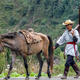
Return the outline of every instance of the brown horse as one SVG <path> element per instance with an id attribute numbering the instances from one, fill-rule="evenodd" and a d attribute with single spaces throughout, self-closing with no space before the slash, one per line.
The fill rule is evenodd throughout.
<path id="1" fill-rule="evenodd" d="M 12 33 L 8 33 L 0 35 L 0 51 L 1 53 L 4 49 L 4 47 L 6 47 L 10 48 L 10 49 L 12 53 L 12 59 L 8 73 L 8 75 L 4 78 L 7 80 L 10 78 L 10 74 L 13 67 L 13 65 L 15 61 L 17 54 L 21 56 L 22 56 L 23 60 L 24 60 L 24 64 L 26 71 L 26 79 L 29 79 L 28 66 L 26 56 L 34 54 L 36 54 L 38 58 L 40 66 L 39 73 L 37 77 L 35 78 L 39 78 L 41 75 L 42 68 L 43 64 L 43 61 L 41 57 L 41 51 L 43 53 L 47 61 L 48 66 L 47 67 L 47 72 L 49 79 L 51 77 L 51 73 L 53 66 L 53 51 L 52 47 L 53 49 L 53 44 L 51 38 L 48 36 L 41 33 L 36 33 L 39 37 L 41 40 L 39 42 L 31 43 L 32 44 L 27 43 L 24 35 L 20 32 L 14 32 Z"/>

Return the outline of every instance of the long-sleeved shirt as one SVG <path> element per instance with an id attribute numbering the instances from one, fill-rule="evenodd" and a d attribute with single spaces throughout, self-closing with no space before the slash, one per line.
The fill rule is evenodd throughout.
<path id="1" fill-rule="evenodd" d="M 77 44 L 79 41 L 79 34 L 77 30 L 74 31 L 74 36 L 72 36 L 71 31 L 66 30 L 58 40 L 56 44 L 57 44 L 57 46 L 61 45 L 68 42 L 76 42 L 75 49 L 75 50 L 74 51 L 74 45 L 72 44 L 66 44 L 65 50 L 65 54 L 68 55 L 75 56 L 75 52 L 76 49 L 76 53 L 78 56 L 78 48 Z"/>

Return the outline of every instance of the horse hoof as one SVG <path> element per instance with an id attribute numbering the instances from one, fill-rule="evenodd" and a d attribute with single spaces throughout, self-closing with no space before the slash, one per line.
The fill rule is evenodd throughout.
<path id="1" fill-rule="evenodd" d="M 39 80 L 39 77 L 36 77 L 35 80 Z"/>
<path id="2" fill-rule="evenodd" d="M 7 80 L 11 77 L 9 75 L 8 77 L 6 77 L 2 80 Z"/>
<path id="3" fill-rule="evenodd" d="M 51 78 L 51 74 L 48 74 L 48 77 Z"/>
<path id="4" fill-rule="evenodd" d="M 47 76 L 50 78 L 51 78 L 51 75 Z"/>
<path id="5" fill-rule="evenodd" d="M 26 77 L 25 80 L 29 80 L 29 77 Z"/>
<path id="6" fill-rule="evenodd" d="M 51 78 L 51 76 L 48 77 Z"/>

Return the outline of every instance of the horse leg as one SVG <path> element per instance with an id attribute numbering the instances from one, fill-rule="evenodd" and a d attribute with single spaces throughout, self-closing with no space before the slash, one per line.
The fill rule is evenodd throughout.
<path id="1" fill-rule="evenodd" d="M 26 79 L 30 79 L 29 78 L 28 66 L 26 57 L 23 57 L 25 69 L 26 69 L 26 76 L 27 74 Z"/>
<path id="2" fill-rule="evenodd" d="M 47 61 L 47 65 L 48 63 L 47 71 L 48 77 L 51 78 L 50 69 L 50 62 L 48 58 Z"/>
<path id="3" fill-rule="evenodd" d="M 48 54 L 46 57 L 45 55 L 47 62 L 47 73 L 49 78 L 51 78 L 50 69 L 50 59 Z"/>
<path id="4" fill-rule="evenodd" d="M 13 67 L 13 65 L 16 59 L 16 55 L 14 51 L 12 51 L 12 59 L 9 70 L 7 76 L 6 75 L 5 80 L 8 80 L 10 78 L 10 74 Z"/>
<path id="5" fill-rule="evenodd" d="M 49 78 L 51 78 L 50 69 L 50 60 L 48 55 L 45 56 L 45 57 L 47 61 L 47 73 Z"/>
<path id="6" fill-rule="evenodd" d="M 42 67 L 43 67 L 43 63 L 42 59 L 41 54 L 42 51 L 40 51 L 37 55 L 37 59 L 38 57 L 40 67 L 39 72 L 37 77 L 38 79 L 41 75 Z"/>
<path id="7" fill-rule="evenodd" d="M 49 78 L 51 78 L 50 69 L 50 60 L 48 52 L 48 49 L 46 47 L 43 52 L 45 57 L 47 61 L 47 66 L 48 64 L 47 69 L 47 73 Z"/>
<path id="8" fill-rule="evenodd" d="M 51 78 L 50 69 L 50 61 L 49 57 L 48 52 L 47 50 L 44 50 L 44 55 L 47 61 L 47 66 L 48 64 L 47 69 L 47 73 L 49 78 Z"/>

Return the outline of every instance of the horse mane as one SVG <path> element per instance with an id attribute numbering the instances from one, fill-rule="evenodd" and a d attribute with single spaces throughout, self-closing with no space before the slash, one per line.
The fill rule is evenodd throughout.
<path id="1" fill-rule="evenodd" d="M 1 35 L 2 40 L 4 38 L 12 39 L 16 37 L 17 33 L 18 32 L 14 32 L 10 33 L 6 33 Z"/>

